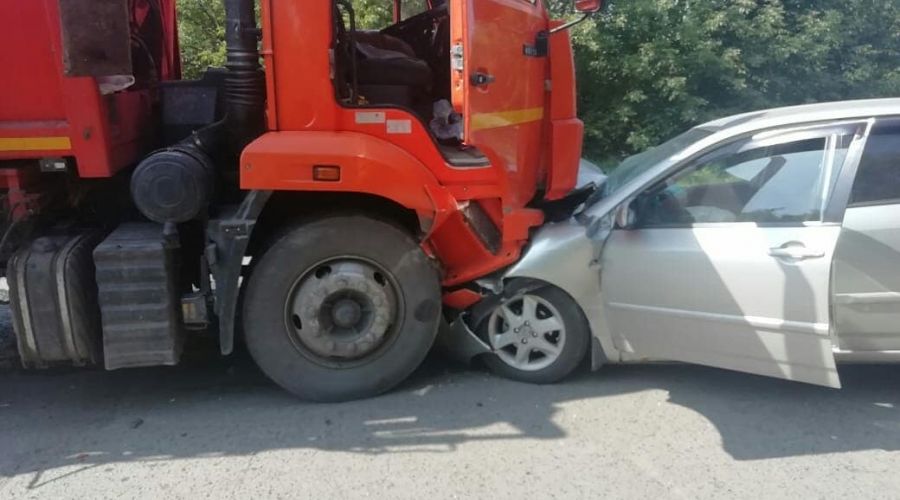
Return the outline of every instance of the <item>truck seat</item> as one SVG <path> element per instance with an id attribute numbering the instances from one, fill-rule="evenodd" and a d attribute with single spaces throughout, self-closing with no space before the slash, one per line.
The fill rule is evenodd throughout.
<path id="1" fill-rule="evenodd" d="M 433 73 L 427 62 L 417 57 L 412 47 L 407 43 L 399 38 L 375 31 L 359 31 L 354 34 L 356 49 L 357 79 L 361 96 L 371 105 L 382 105 L 399 106 L 420 113 L 431 104 L 428 95 L 433 83 Z"/>
<path id="2" fill-rule="evenodd" d="M 364 43 L 379 49 L 389 50 L 402 53 L 404 55 L 411 58 L 416 58 L 416 54 L 414 50 L 408 43 L 401 39 L 394 36 L 382 33 L 380 31 L 364 30 L 359 30 L 355 32 L 355 40 L 359 43 Z"/>
<path id="3" fill-rule="evenodd" d="M 360 56 L 357 63 L 357 67 L 359 83 L 365 85 L 396 85 L 418 87 L 426 87 L 431 85 L 432 79 L 431 69 L 425 61 L 409 55 L 404 51 L 382 48 L 359 39 L 357 43 L 357 50 Z M 395 41 L 405 43 L 399 40 Z"/>

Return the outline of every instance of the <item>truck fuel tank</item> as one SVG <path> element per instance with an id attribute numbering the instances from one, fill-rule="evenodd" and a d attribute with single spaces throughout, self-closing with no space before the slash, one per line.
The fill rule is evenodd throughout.
<path id="1" fill-rule="evenodd" d="M 100 320 L 92 252 L 101 239 L 101 233 L 90 230 L 73 235 L 65 234 L 39 237 L 9 260 L 7 274 L 10 290 L 10 302 L 21 362 L 27 368 L 42 368 L 57 364 L 72 364 L 79 366 L 97 364 L 102 360 Z"/>

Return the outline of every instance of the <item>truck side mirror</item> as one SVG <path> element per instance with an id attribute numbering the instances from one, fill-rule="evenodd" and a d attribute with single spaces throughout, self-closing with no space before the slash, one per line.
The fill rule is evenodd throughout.
<path id="1" fill-rule="evenodd" d="M 635 228 L 637 224 L 637 215 L 632 203 L 628 202 L 623 204 L 616 209 L 614 217 L 614 222 L 617 229 L 629 230 Z"/>
<path id="2" fill-rule="evenodd" d="M 548 34 L 552 34 L 564 31 L 588 19 L 593 14 L 600 11 L 604 5 L 603 0 L 573 0 L 573 4 L 574 10 L 583 15 L 579 18 L 549 30 Z"/>
<path id="3" fill-rule="evenodd" d="M 603 6 L 603 0 L 574 0 L 574 8 L 577 12 L 586 14 L 595 13 L 601 10 Z"/>

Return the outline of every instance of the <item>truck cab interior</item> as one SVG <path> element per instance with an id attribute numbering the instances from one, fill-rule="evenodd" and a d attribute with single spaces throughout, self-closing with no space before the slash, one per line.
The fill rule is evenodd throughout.
<path id="1" fill-rule="evenodd" d="M 359 3 L 348 0 L 335 0 L 335 83 L 338 99 L 346 105 L 387 105 L 407 108 L 426 118 L 434 100 L 449 98 L 449 68 L 450 20 L 445 0 L 396 2 L 392 7 L 401 9 L 393 15 L 394 23 L 379 29 L 370 29 L 371 21 L 361 18 L 362 12 L 358 12 Z M 408 17 L 399 18 L 408 12 Z"/>
<path id="2" fill-rule="evenodd" d="M 450 18 L 446 0 L 384 0 L 386 13 L 393 9 L 393 22 L 379 29 L 366 25 L 369 20 L 363 18 L 359 3 L 351 0 L 334 0 L 334 81 L 336 97 L 346 107 L 398 107 L 410 111 L 428 126 L 434 116 L 434 104 L 442 100 L 450 101 Z M 457 138 L 435 137 L 446 157 L 460 143 Z"/>

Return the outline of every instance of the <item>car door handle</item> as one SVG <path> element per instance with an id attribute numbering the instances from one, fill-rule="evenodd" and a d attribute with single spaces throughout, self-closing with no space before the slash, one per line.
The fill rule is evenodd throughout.
<path id="1" fill-rule="evenodd" d="M 773 257 L 794 260 L 800 260 L 820 258 L 825 257 L 825 252 L 806 248 L 803 244 L 793 244 L 789 243 L 782 246 L 769 249 L 769 255 Z"/>

